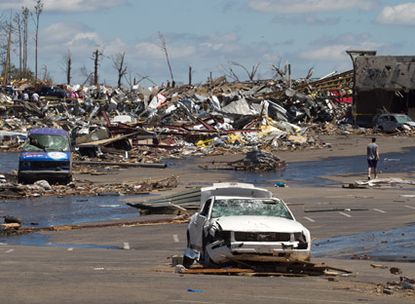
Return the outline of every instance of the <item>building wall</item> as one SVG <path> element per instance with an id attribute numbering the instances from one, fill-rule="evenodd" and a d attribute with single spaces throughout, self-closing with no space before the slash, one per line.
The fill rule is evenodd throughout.
<path id="1" fill-rule="evenodd" d="M 378 113 L 386 111 L 393 113 L 404 113 L 408 114 L 415 119 L 415 56 L 361 56 L 356 58 L 355 65 L 355 98 L 353 108 L 353 113 L 358 124 L 365 125 L 370 125 L 373 118 Z"/>

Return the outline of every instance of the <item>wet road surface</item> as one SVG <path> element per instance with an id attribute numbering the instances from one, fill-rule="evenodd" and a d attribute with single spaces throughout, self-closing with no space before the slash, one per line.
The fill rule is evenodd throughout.
<path id="1" fill-rule="evenodd" d="M 109 196 L 97 196 L 93 197 L 66 197 L 60 198 L 52 197 L 0 202 L 0 215 L 12 215 L 21 218 L 25 226 L 37 226 L 42 227 L 49 226 L 79 224 L 87 222 L 92 222 L 135 218 L 139 215 L 137 210 L 128 206 L 122 201 L 125 197 Z M 415 230 L 415 225 L 389 230 L 377 231 L 366 233 L 350 234 L 346 236 L 331 237 L 327 239 L 322 238 L 315 242 L 313 248 L 313 256 L 318 257 L 328 257 L 351 258 L 355 255 L 359 258 L 367 256 L 375 260 L 392 260 L 415 261 L 415 244 L 413 237 Z M 291 183 L 310 186 L 327 185 L 333 182 L 317 176 L 350 174 L 362 171 L 366 166 L 366 160 L 360 156 L 355 157 L 342 157 L 326 159 L 319 161 L 290 163 L 285 171 L 268 173 L 230 172 L 234 180 L 245 182 L 250 182 L 263 186 L 271 186 L 275 180 L 283 179 Z M 414 171 L 415 148 L 402 153 L 385 153 L 379 166 L 383 172 L 409 172 Z M 33 245 L 65 247 L 66 244 L 52 243 L 46 238 L 33 233 L 32 235 L 0 239 L 0 242 Z M 0 171 L 10 172 L 15 169 L 17 154 L 13 153 L 0 153 Z M 183 161 L 179 160 L 168 164 L 172 166 L 183 166 L 189 168 L 194 165 L 191 161 Z M 78 244 L 90 248 L 100 248 L 101 245 L 89 244 Z M 348 228 L 338 229 L 339 234 Z M 329 216 L 326 220 L 328 224 L 332 221 Z M 72 243 L 71 247 L 78 246 Z"/>

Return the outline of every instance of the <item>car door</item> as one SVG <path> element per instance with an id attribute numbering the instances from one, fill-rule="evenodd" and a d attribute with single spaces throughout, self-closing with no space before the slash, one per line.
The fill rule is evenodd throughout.
<path id="1" fill-rule="evenodd" d="M 200 212 L 193 215 L 189 224 L 188 230 L 190 247 L 200 250 L 202 249 L 204 228 L 208 220 L 209 213 L 212 203 L 213 199 L 208 199 L 205 203 Z"/>

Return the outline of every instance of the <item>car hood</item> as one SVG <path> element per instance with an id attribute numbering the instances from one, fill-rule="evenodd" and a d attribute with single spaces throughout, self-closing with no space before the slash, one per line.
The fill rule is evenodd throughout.
<path id="1" fill-rule="evenodd" d="M 406 122 L 403 124 L 410 126 L 411 127 L 415 127 L 415 122 L 413 121 L 408 121 L 410 122 Z"/>
<path id="2" fill-rule="evenodd" d="M 298 232 L 302 231 L 306 229 L 302 224 L 296 221 L 278 217 L 264 216 L 230 216 L 224 217 L 217 218 L 212 221 L 216 222 L 224 231 L 256 232 Z"/>

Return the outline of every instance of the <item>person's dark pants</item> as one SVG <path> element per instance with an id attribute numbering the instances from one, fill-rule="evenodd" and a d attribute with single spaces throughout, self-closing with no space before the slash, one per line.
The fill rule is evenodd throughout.
<path id="1" fill-rule="evenodd" d="M 373 159 L 369 159 L 367 160 L 368 162 L 368 167 L 370 168 L 374 168 L 375 170 L 377 166 L 377 162 L 379 162 L 375 159 L 371 160 Z"/>

